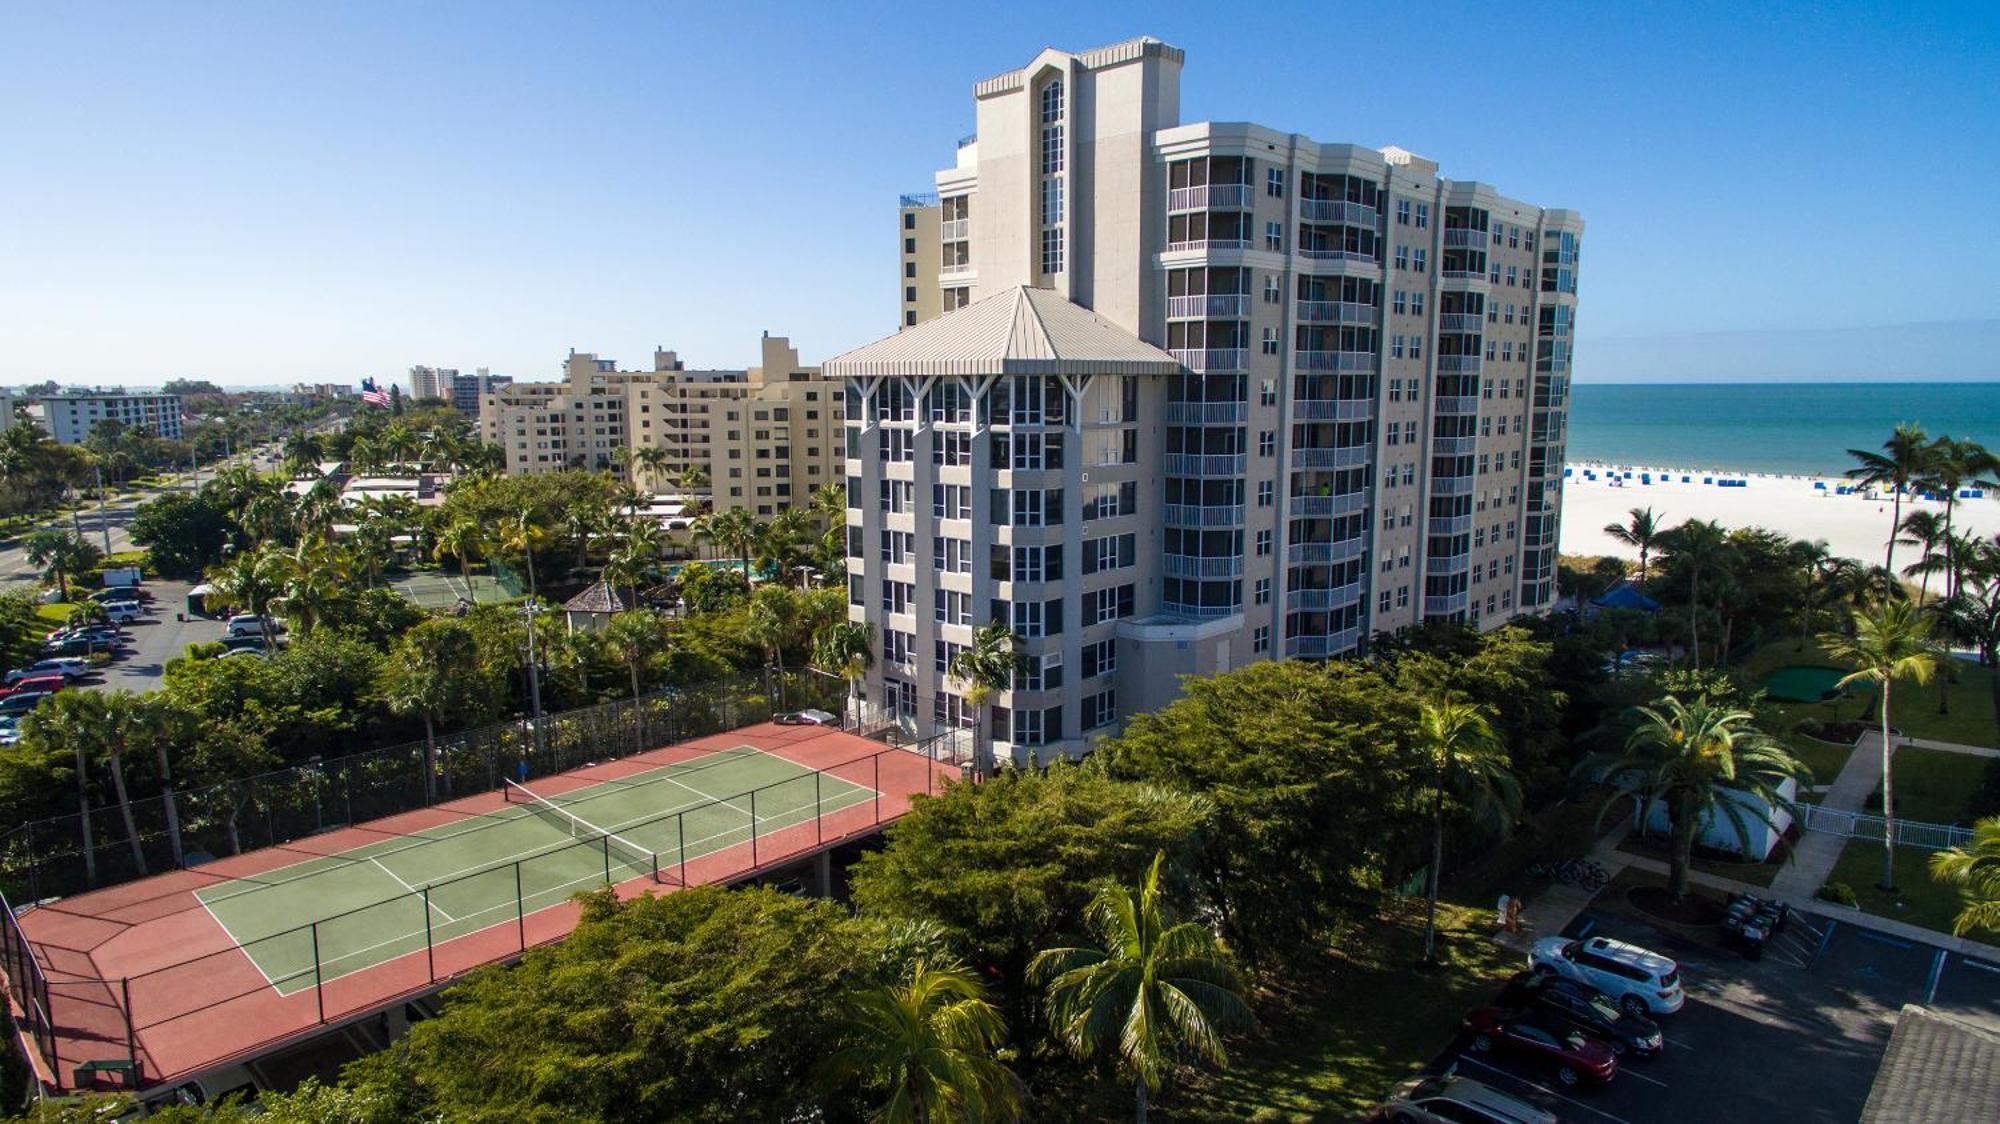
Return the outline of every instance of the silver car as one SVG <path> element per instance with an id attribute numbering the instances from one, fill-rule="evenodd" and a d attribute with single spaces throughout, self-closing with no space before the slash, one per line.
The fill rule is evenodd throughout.
<path id="1" fill-rule="evenodd" d="M 1411 1078 L 1399 1084 L 1377 1112 L 1382 1119 L 1413 1124 L 1464 1124 L 1468 1122 L 1486 1122 L 1490 1124 L 1558 1124 L 1555 1114 L 1469 1078 L 1448 1073 Z"/>

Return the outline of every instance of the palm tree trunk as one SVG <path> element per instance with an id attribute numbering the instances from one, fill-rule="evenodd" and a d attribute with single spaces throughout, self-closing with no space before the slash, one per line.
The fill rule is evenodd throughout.
<path id="1" fill-rule="evenodd" d="M 1700 670 L 1700 650 L 1698 626 L 1699 596 L 1699 568 L 1691 573 L 1690 604 L 1690 640 L 1692 667 L 1696 672 Z"/>
<path id="2" fill-rule="evenodd" d="M 74 745 L 77 777 L 81 842 L 85 864 L 86 882 L 92 886 L 96 882 L 95 844 L 88 791 L 87 760 L 81 740 Z"/>
<path id="3" fill-rule="evenodd" d="M 1892 528 L 1885 553 L 1885 597 L 1893 596 L 1894 582 L 1893 557 L 1896 537 L 1900 528 L 1901 482 L 1894 482 L 1895 489 L 1892 507 Z"/>
<path id="4" fill-rule="evenodd" d="M 639 661 L 635 658 L 629 665 L 635 721 L 635 752 L 643 751 L 645 742 L 644 715 L 640 697 Z"/>
<path id="5" fill-rule="evenodd" d="M 1685 823 L 1677 816 L 1670 825 L 1672 836 L 1669 879 L 1667 888 L 1670 900 L 1677 903 L 1681 901 L 1686 891 L 1695 832 L 1693 820 Z"/>
<path id="6" fill-rule="evenodd" d="M 159 771 L 164 815 L 172 858 L 177 868 L 184 864 L 184 851 L 177 808 L 176 795 L 172 779 L 169 756 L 164 741 L 156 746 L 157 762 Z"/>
<path id="7" fill-rule="evenodd" d="M 1432 859 L 1429 879 L 1425 941 L 1422 963 L 1430 967 L 1437 963 L 1435 948 L 1436 916 L 1441 874 L 1443 835 L 1443 787 L 1444 781 L 1443 770 L 1440 766 L 1436 780 L 1433 817 L 1433 838 Z"/>
<path id="8" fill-rule="evenodd" d="M 141 875 L 148 874 L 147 866 L 129 798 L 122 767 L 122 753 L 114 752 L 109 754 L 114 792 L 119 805 L 121 815 L 136 868 Z"/>
<path id="9" fill-rule="evenodd" d="M 1145 1124 L 1147 1119 L 1148 1099 L 1148 1092 L 1145 1079 L 1142 1075 L 1135 1083 L 1136 1088 L 1135 1099 L 1135 1121 L 1139 1124 Z"/>
<path id="10" fill-rule="evenodd" d="M 436 799 L 437 758 L 434 734 L 434 722 L 430 713 L 427 709 L 423 714 L 425 733 L 425 795 L 427 804 L 435 803 Z"/>
<path id="11" fill-rule="evenodd" d="M 1953 520 L 1957 488 L 1953 487 L 1947 494 L 1944 530 L 1944 541 L 1946 557 L 1946 577 L 1945 598 L 1955 597 L 1959 583 L 1959 576 L 1956 564 L 1956 555 L 1953 537 Z"/>
<path id="12" fill-rule="evenodd" d="M 1885 676 L 1881 683 L 1880 722 L 1882 745 L 1881 765 L 1884 829 L 1884 846 L 1881 878 L 1877 887 L 1886 891 L 1895 890 L 1894 855 L 1896 828 L 1894 812 L 1892 777 L 1893 744 L 1891 740 L 1890 711 L 1891 680 Z"/>

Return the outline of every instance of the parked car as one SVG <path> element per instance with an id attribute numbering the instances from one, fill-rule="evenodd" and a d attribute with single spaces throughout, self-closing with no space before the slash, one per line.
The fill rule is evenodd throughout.
<path id="1" fill-rule="evenodd" d="M 13 714 L 0 715 L 0 748 L 18 744 L 21 738 L 19 726 L 21 716 Z"/>
<path id="2" fill-rule="evenodd" d="M 228 619 L 226 630 L 228 636 L 264 635 L 266 631 L 266 618 L 251 614 L 239 614 Z M 269 633 L 273 635 L 281 634 L 286 630 L 281 622 L 273 620 L 269 622 Z"/>
<path id="3" fill-rule="evenodd" d="M 42 646 L 44 656 L 50 658 L 72 658 L 89 656 L 95 653 L 114 653 L 118 646 L 117 641 L 81 635 L 46 643 Z"/>
<path id="4" fill-rule="evenodd" d="M 102 589 L 93 592 L 88 596 L 91 601 L 102 603 L 137 600 L 142 601 L 152 600 L 153 595 L 142 587 L 136 586 L 126 586 Z"/>
<path id="5" fill-rule="evenodd" d="M 67 679 L 74 679 L 89 674 L 91 670 L 87 661 L 76 659 L 44 659 L 7 672 L 4 680 L 11 685 L 27 678 L 50 674 L 61 674 Z"/>
<path id="6" fill-rule="evenodd" d="M 5 689 L 0 689 L 0 697 L 29 693 L 57 693 L 69 684 L 67 678 L 60 673 L 52 672 L 46 674 L 27 677 L 15 682 Z"/>
<path id="7" fill-rule="evenodd" d="M 135 601 L 117 601 L 103 604 L 108 619 L 113 623 L 124 624 L 137 619 L 144 613 L 139 603 Z"/>
<path id="8" fill-rule="evenodd" d="M 115 636 L 123 634 L 121 628 L 114 622 L 92 622 L 83 624 L 60 627 L 45 634 L 45 642 L 53 642 L 68 639 L 85 634 L 97 634 Z"/>
<path id="9" fill-rule="evenodd" d="M 1617 1060 L 1610 1044 L 1535 1012 L 1509 1012 L 1497 1007 L 1483 1007 L 1472 1012 L 1465 1020 L 1465 1029 L 1472 1035 L 1471 1044 L 1474 1051 L 1506 1053 L 1551 1070 L 1563 1085 L 1575 1085 L 1584 1081 L 1607 1082 L 1617 1073 Z"/>
<path id="10" fill-rule="evenodd" d="M 1377 1115 L 1387 1120 L 1415 1124 L 1463 1124 L 1468 1121 L 1483 1124 L 1558 1124 L 1555 1114 L 1467 1077 L 1446 1074 L 1415 1077 L 1399 1083 L 1378 1110 Z"/>
<path id="11" fill-rule="evenodd" d="M 778 725 L 802 725 L 835 726 L 839 725 L 839 718 L 830 712 L 814 709 L 806 709 L 801 711 L 779 714 L 772 720 Z"/>
<path id="12" fill-rule="evenodd" d="M 33 710 L 44 701 L 54 696 L 52 692 L 17 692 L 0 699 L 0 715 L 21 715 Z"/>
<path id="13" fill-rule="evenodd" d="M 1528 969 L 1578 981 L 1610 995 L 1623 1010 L 1640 1015 L 1669 1014 L 1679 1011 L 1686 1001 L 1676 961 L 1635 945 L 1603 937 L 1576 939 L 1549 936 L 1534 943 L 1528 958 Z"/>
<path id="14" fill-rule="evenodd" d="M 250 634 L 226 636 L 218 642 L 231 652 L 241 650 L 262 653 L 267 647 L 265 639 L 259 632 Z M 284 647 L 281 640 L 277 646 Z"/>
<path id="15" fill-rule="evenodd" d="M 1571 979 L 1525 971 L 1512 977 L 1495 1005 L 1511 1010 L 1534 1010 L 1608 1042 L 1616 1054 L 1649 1057 L 1660 1053 L 1665 1039 L 1659 1025 L 1648 1017 L 1624 1011 L 1610 997 L 1590 986 Z"/>

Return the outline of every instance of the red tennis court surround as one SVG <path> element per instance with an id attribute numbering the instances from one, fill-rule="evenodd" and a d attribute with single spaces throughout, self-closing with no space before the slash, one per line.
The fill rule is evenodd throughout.
<path id="1" fill-rule="evenodd" d="M 463 836 L 479 818 L 522 814 L 498 792 L 489 792 L 19 911 L 8 910 L 0 937 L 0 964 L 41 1081 L 54 1090 L 90 1085 L 91 1063 L 131 1064 L 136 1088 L 168 1084 L 434 989 L 472 969 L 563 938 L 577 921 L 574 903 L 516 895 L 509 909 L 474 931 L 432 935 L 429 887 L 411 887 L 406 911 L 395 897 L 368 906 L 366 926 L 422 935 L 420 946 L 363 967 L 322 970 L 321 939 L 354 941 L 363 911 L 284 919 L 288 931 L 247 941 L 284 939 L 305 952 L 307 968 L 276 983 L 208 906 L 238 889 L 254 894 L 279 871 L 349 853 L 374 854 L 398 838 Z M 731 751 L 754 750 L 805 770 L 789 780 L 794 810 L 778 823 L 750 814 L 744 840 L 660 855 L 658 875 L 605 863 L 620 897 L 737 879 L 806 857 L 849 839 L 872 833 L 907 812 L 912 795 L 937 792 L 959 768 L 831 728 L 764 723 L 530 781 L 536 793 L 556 799 Z M 460 876 L 521 885 L 522 868 L 562 849 L 551 845 L 543 855 L 509 856 L 493 866 Z M 663 816 L 757 807 L 750 791 L 695 807 L 666 809 Z M 797 806 L 805 785 L 842 796 Z"/>

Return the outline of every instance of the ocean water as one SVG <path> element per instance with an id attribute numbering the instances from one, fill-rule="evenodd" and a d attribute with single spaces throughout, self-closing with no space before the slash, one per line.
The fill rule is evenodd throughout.
<path id="1" fill-rule="evenodd" d="M 1572 385 L 1568 454 L 1569 460 L 1807 475 L 1831 474 L 1852 466 L 1848 448 L 1877 449 L 1899 422 L 1915 421 L 1931 434 L 1974 439 L 2000 450 L 2000 383 L 1674 384 L 1590 384 Z"/>

